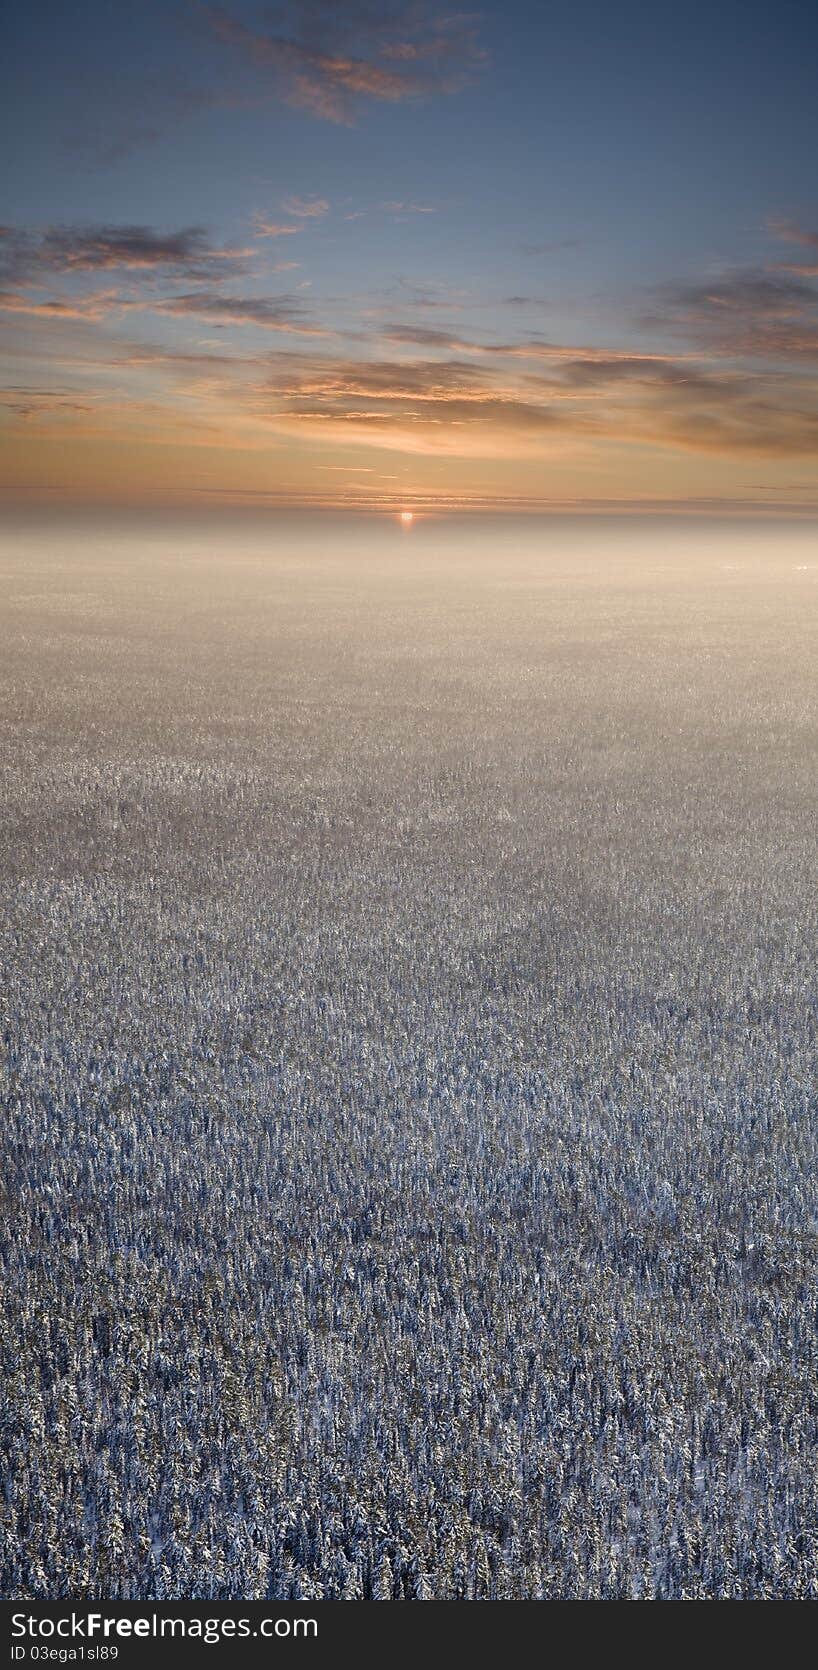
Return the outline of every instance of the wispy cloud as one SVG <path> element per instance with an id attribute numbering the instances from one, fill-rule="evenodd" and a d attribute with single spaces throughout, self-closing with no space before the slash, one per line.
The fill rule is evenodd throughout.
<path id="1" fill-rule="evenodd" d="M 409 323 L 386 323 L 381 333 L 383 341 L 480 356 L 485 355 L 519 359 L 544 360 L 569 364 L 640 368 L 663 365 L 678 365 L 682 355 L 651 352 L 641 353 L 635 350 L 552 343 L 537 339 L 512 342 L 479 341 L 459 333 Z"/>
<path id="2" fill-rule="evenodd" d="M 397 200 L 388 200 L 381 205 L 382 210 L 396 217 L 401 218 L 419 215 L 423 216 L 436 214 L 437 210 L 434 206 L 411 201 Z"/>
<path id="3" fill-rule="evenodd" d="M 85 413 L 93 409 L 93 401 L 79 400 L 66 390 L 33 388 L 17 385 L 0 389 L 0 406 L 23 421 L 47 415 L 68 415 L 74 413 Z"/>
<path id="4" fill-rule="evenodd" d="M 799 246 L 812 252 L 811 260 L 806 261 L 792 261 L 775 263 L 777 270 L 808 278 L 818 277 L 818 230 L 808 229 L 790 220 L 774 220 L 769 223 L 769 228 L 776 237 L 787 243 Z"/>
<path id="5" fill-rule="evenodd" d="M 189 293 L 163 298 L 150 304 L 152 311 L 169 316 L 194 316 L 203 318 L 217 324 L 243 326 L 254 326 L 267 330 L 311 336 L 324 336 L 326 331 L 306 318 L 301 304 L 294 297 L 262 298 L 228 296 L 220 293 L 198 290 Z"/>
<path id="6" fill-rule="evenodd" d="M 783 219 L 774 219 L 769 222 L 769 228 L 776 236 L 784 241 L 812 248 L 818 249 L 818 230 L 808 229 L 791 220 Z"/>
<path id="7" fill-rule="evenodd" d="M 222 74 L 210 85 L 196 85 L 188 81 L 178 65 L 169 65 L 156 73 L 140 74 L 136 80 L 118 76 L 114 90 L 110 87 L 100 100 L 89 99 L 74 107 L 70 122 L 63 134 L 63 143 L 67 151 L 81 158 L 84 171 L 115 166 L 146 147 L 176 143 L 181 125 L 201 117 L 248 108 L 254 102 L 245 91 L 229 86 Z"/>
<path id="8" fill-rule="evenodd" d="M 307 319 L 301 302 L 290 296 L 268 297 L 230 294 L 231 282 L 247 273 L 248 258 L 255 250 L 215 246 L 203 229 L 196 227 L 165 233 L 143 226 L 99 226 L 50 228 L 38 235 L 10 227 L 0 228 L 0 311 L 43 320 L 98 321 L 110 314 L 145 311 L 167 316 L 195 315 L 219 324 L 254 325 L 264 329 L 315 335 L 325 334 L 321 328 Z M 83 293 L 78 281 L 101 273 L 122 275 L 122 286 Z M 275 263 L 273 271 L 295 270 L 299 263 L 286 261 Z M 181 292 L 167 288 L 183 281 L 195 287 Z M 62 294 L 43 295 L 47 280 L 50 290 L 62 288 Z M 301 231 L 301 224 L 278 230 Z M 265 228 L 262 235 L 272 235 L 276 229 Z"/>
<path id="9" fill-rule="evenodd" d="M 486 298 L 440 286 L 393 285 L 388 314 L 361 296 L 353 319 L 336 299 L 308 303 L 295 285 L 282 295 L 254 293 L 258 284 L 236 282 L 246 252 L 219 250 L 199 228 L 166 233 L 139 226 L 50 230 L 26 241 L 8 229 L 0 241 L 18 278 L 33 250 L 40 261 L 27 285 L 8 283 L 0 299 L 10 357 L 16 356 L 21 336 L 47 390 L 57 375 L 61 390 L 54 404 L 20 395 L 8 401 L 11 420 L 83 432 L 105 433 L 106 424 L 145 433 L 164 411 L 168 434 L 196 436 L 196 444 L 264 448 L 272 433 L 313 444 L 316 463 L 326 445 L 362 448 L 360 470 L 373 467 L 365 448 L 475 460 L 582 458 L 611 469 L 627 450 L 671 456 L 689 453 L 715 459 L 818 459 L 818 288 L 802 276 L 766 267 L 726 270 L 709 279 L 666 286 L 656 293 L 650 335 L 624 344 L 551 341 L 533 331 L 530 313 L 505 311 L 495 335 L 486 324 Z M 156 323 L 156 344 L 124 343 L 115 326 L 135 316 Z M 297 231 L 322 217 L 305 209 L 326 200 L 308 197 L 286 203 Z M 200 341 L 203 323 L 223 351 Z"/>
<path id="10" fill-rule="evenodd" d="M 793 390 L 785 378 L 711 369 L 659 355 L 628 354 L 592 349 L 554 349 L 550 375 L 513 366 L 518 351 L 530 358 L 530 346 L 492 345 L 493 363 L 473 363 L 463 358 L 353 361 L 334 356 L 288 353 L 272 356 L 269 377 L 249 388 L 246 395 L 259 419 L 321 439 L 352 440 L 408 452 L 484 457 L 534 453 L 571 441 L 594 445 L 627 444 L 716 455 L 776 458 L 818 456 L 818 407 L 814 385 Z"/>
<path id="11" fill-rule="evenodd" d="M 367 208 L 360 207 L 353 209 L 347 208 L 342 217 L 344 221 L 351 222 L 375 215 L 387 215 L 393 220 L 401 221 L 416 216 L 431 216 L 440 212 L 437 205 L 415 201 L 410 199 L 386 199 Z"/>
<path id="12" fill-rule="evenodd" d="M 0 291 L 0 312 L 56 323 L 69 321 L 98 322 L 113 314 L 149 313 L 164 317 L 187 317 L 200 318 L 222 326 L 255 326 L 262 329 L 308 336 L 324 336 L 328 332 L 306 315 L 302 301 L 291 294 L 276 296 L 237 296 L 224 290 L 202 287 L 179 293 L 160 293 L 154 289 L 127 293 L 115 289 L 97 290 L 87 294 L 60 298 L 46 297 L 21 290 Z M 297 263 L 279 263 L 279 270 L 297 268 Z M 109 343 L 108 352 L 114 354 L 114 345 Z"/>
<path id="13" fill-rule="evenodd" d="M 263 434 L 277 431 L 316 443 L 349 444 L 417 455 L 509 459 L 617 453 L 630 447 L 675 454 L 775 460 L 818 457 L 818 375 L 737 366 L 720 355 L 654 352 L 571 343 L 480 341 L 413 324 L 377 327 L 356 356 L 308 347 L 238 352 L 226 336 L 224 351 L 126 343 L 100 328 L 91 310 L 31 303 L 30 327 L 48 333 L 38 351 L 30 341 L 24 352 L 48 379 L 57 364 L 77 382 L 60 402 L 59 424 L 70 422 L 70 393 L 78 406 L 97 399 L 95 423 L 126 424 L 147 422 L 144 387 L 155 391 L 151 409 L 160 413 L 167 398 L 179 434 L 178 401 L 184 402 L 185 419 L 200 437 L 208 423 L 227 445 L 263 445 Z M 298 295 L 273 297 L 231 296 L 218 289 L 196 287 L 184 292 L 124 300 L 115 293 L 97 292 L 92 307 L 239 328 L 325 341 L 324 327 L 307 313 Z M 49 422 L 50 407 L 27 406 L 27 421 Z M 106 385 L 121 391 L 116 409 L 104 403 Z M 409 352 L 406 358 L 377 351 L 386 343 Z M 686 315 L 695 310 L 685 294 Z"/>
<path id="14" fill-rule="evenodd" d="M 22 293 L 0 292 L 0 312 L 24 315 L 32 318 L 97 321 L 113 310 L 119 301 L 118 292 L 107 290 L 69 300 L 53 299 L 40 299 Z"/>
<path id="15" fill-rule="evenodd" d="M 441 350 L 449 352 L 482 353 L 489 352 L 490 348 L 451 331 L 406 323 L 388 323 L 383 328 L 381 334 L 384 341 L 396 344 Z"/>
<path id="16" fill-rule="evenodd" d="M 520 246 L 521 253 L 527 256 L 549 255 L 571 250 L 575 250 L 582 247 L 581 240 L 574 238 L 554 240 L 530 241 L 523 242 Z"/>
<path id="17" fill-rule="evenodd" d="M 284 200 L 282 206 L 287 214 L 303 219 L 318 219 L 326 215 L 330 206 L 326 199 L 318 197 L 309 197 L 291 196 Z"/>
<path id="18" fill-rule="evenodd" d="M 276 238 L 298 234 L 304 230 L 303 225 L 270 221 L 260 215 L 255 218 L 254 225 L 254 237 L 259 238 Z"/>
<path id="19" fill-rule="evenodd" d="M 295 0 L 272 7 L 271 22 L 253 29 L 224 9 L 210 8 L 206 14 L 214 37 L 241 52 L 261 70 L 271 74 L 277 91 L 288 102 L 328 121 L 349 124 L 362 102 L 400 102 L 459 91 L 487 59 L 477 41 L 473 14 L 453 12 L 436 14 L 415 0 L 396 4 L 328 3 L 324 0 Z"/>

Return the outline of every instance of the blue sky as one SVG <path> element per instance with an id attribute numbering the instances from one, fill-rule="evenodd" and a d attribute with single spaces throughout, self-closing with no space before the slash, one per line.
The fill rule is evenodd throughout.
<path id="1" fill-rule="evenodd" d="M 764 495 L 799 504 L 816 489 L 818 319 L 817 12 L 809 5 L 494 4 L 459 13 L 423 3 L 254 5 L 94 4 L 7 6 L 4 49 L 4 152 L 15 159 L 4 188 L 0 330 L 9 446 L 5 485 L 126 496 L 169 492 L 168 449 L 177 483 L 312 498 L 331 491 L 472 500 L 481 488 L 502 502 L 624 496 L 639 499 Z"/>

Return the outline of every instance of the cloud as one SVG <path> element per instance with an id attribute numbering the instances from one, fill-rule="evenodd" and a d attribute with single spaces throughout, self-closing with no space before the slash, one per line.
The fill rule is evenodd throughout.
<path id="1" fill-rule="evenodd" d="M 18 385 L 0 389 L 0 406 L 23 421 L 38 417 L 76 413 L 86 413 L 93 409 L 92 401 L 79 401 L 68 391 L 49 389 L 38 389 Z"/>
<path id="2" fill-rule="evenodd" d="M 88 228 L 55 228 L 44 234 L 38 253 L 39 260 L 51 269 L 63 272 L 124 269 L 135 271 L 173 270 L 191 277 L 212 277 L 223 272 L 225 263 L 242 263 L 251 252 L 246 249 L 217 248 L 210 243 L 204 230 L 195 226 L 169 235 L 143 226 L 103 226 Z"/>
<path id="3" fill-rule="evenodd" d="M 781 262 L 776 264 L 776 269 L 784 272 L 806 278 L 814 278 L 818 277 L 818 262 L 814 263 L 785 263 Z"/>
<path id="4" fill-rule="evenodd" d="M 450 313 L 458 311 L 465 305 L 466 299 L 474 293 L 447 285 L 430 283 L 420 284 L 399 276 L 397 283 L 400 299 L 397 305 L 426 310 L 445 310 Z"/>
<path id="5" fill-rule="evenodd" d="M 711 283 L 701 283 L 678 287 L 675 296 L 686 317 L 696 320 L 706 320 L 728 316 L 758 319 L 789 319 L 818 298 L 808 286 L 785 277 L 772 276 L 767 270 L 746 269 L 729 274 Z"/>
<path id="6" fill-rule="evenodd" d="M 329 210 L 329 202 L 325 199 L 317 197 L 307 197 L 291 196 L 283 201 L 282 206 L 286 213 L 304 219 L 314 219 L 323 217 Z"/>
<path id="7" fill-rule="evenodd" d="M 818 379 L 773 371 L 752 372 L 712 362 L 573 345 L 489 343 L 447 354 L 440 332 L 423 353 L 406 359 L 383 355 L 369 359 L 295 346 L 270 351 L 218 352 L 118 342 L 86 322 L 72 327 L 64 320 L 57 353 L 42 352 L 44 383 L 58 363 L 67 383 L 53 403 L 13 391 L 11 415 L 33 421 L 87 424 L 81 412 L 93 402 L 95 433 L 160 422 L 163 411 L 174 436 L 217 434 L 220 445 L 263 447 L 271 432 L 290 435 L 317 447 L 340 443 L 408 454 L 482 459 L 621 458 L 630 449 L 761 460 L 818 459 Z M 150 302 L 153 313 L 311 336 L 319 329 L 301 313 L 297 298 L 239 298 L 198 290 Z M 81 333 L 71 351 L 70 328 Z"/>
<path id="8" fill-rule="evenodd" d="M 101 319 L 117 305 L 119 298 L 115 291 L 102 291 L 80 298 L 43 300 L 20 293 L 0 293 L 0 312 L 21 314 L 32 318 L 95 321 Z"/>
<path id="9" fill-rule="evenodd" d="M 400 401 L 407 397 L 414 400 L 442 400 L 455 397 L 467 398 L 476 386 L 478 399 L 486 397 L 479 387 L 479 369 L 461 361 L 434 362 L 425 360 L 408 362 L 389 360 L 358 361 L 322 356 L 309 361 L 297 362 L 294 375 L 290 375 L 290 361 L 278 357 L 279 390 L 293 398 L 318 396 L 322 399 L 346 398 Z"/>
<path id="10" fill-rule="evenodd" d="M 437 14 L 415 0 L 389 4 L 330 3 L 326 0 L 293 0 L 272 8 L 272 22 L 266 29 L 250 27 L 224 10 L 210 7 L 206 13 L 211 33 L 224 44 L 238 50 L 261 71 L 269 72 L 280 95 L 289 103 L 327 121 L 350 124 L 359 106 L 364 101 L 395 103 L 459 91 L 487 59 L 477 42 L 473 15 L 455 12 Z"/>
<path id="11" fill-rule="evenodd" d="M 693 387 L 706 388 L 710 386 L 707 376 L 688 365 L 663 356 L 601 350 L 577 350 L 552 357 L 564 382 L 577 391 L 586 388 L 595 390 L 626 383 L 668 387 L 683 385 L 688 393 Z M 534 358 L 538 351 L 527 346 L 513 352 Z"/>
<path id="12" fill-rule="evenodd" d="M 382 333 L 384 341 L 432 349 L 439 349 L 450 352 L 482 353 L 490 351 L 481 345 L 446 330 L 442 330 L 411 324 L 394 323 L 385 325 Z"/>
<path id="13" fill-rule="evenodd" d="M 649 326 L 668 326 L 715 353 L 749 359 L 796 360 L 818 358 L 818 292 L 806 279 L 806 274 L 767 268 L 744 268 L 725 273 L 711 281 L 668 287 L 659 295 L 659 307 L 642 322 Z"/>
<path id="14" fill-rule="evenodd" d="M 85 244 L 78 265 L 69 265 L 67 277 L 116 268 L 121 254 L 125 254 L 131 276 L 130 262 L 135 261 L 137 278 L 160 276 L 172 281 L 187 276 L 195 279 L 197 287 L 179 292 L 152 283 L 146 287 L 110 288 L 52 296 L 42 294 L 42 271 L 28 287 L 0 289 L 0 314 L 17 315 L 54 326 L 74 321 L 91 325 L 113 314 L 150 313 L 161 316 L 202 318 L 218 326 L 254 326 L 264 330 L 323 337 L 327 332 L 307 316 L 302 300 L 294 295 L 266 296 L 235 295 L 220 287 L 223 280 L 234 275 L 236 268 L 217 266 L 214 275 L 218 287 L 201 283 L 207 267 L 196 265 L 194 273 L 176 266 L 176 254 L 182 249 L 186 260 L 190 246 L 181 240 L 164 240 L 161 251 L 154 242 L 145 247 L 141 239 L 138 249 L 117 244 L 116 255 L 107 240 L 96 259 L 97 243 Z M 274 271 L 297 270 L 298 262 L 276 262 Z M 13 262 L 6 264 L 16 278 L 22 277 L 22 270 Z M 115 345 L 109 338 L 106 352 L 115 359 Z M 61 263 L 53 276 L 64 276 Z"/>
<path id="15" fill-rule="evenodd" d="M 212 279 L 232 276 L 242 270 L 252 250 L 214 246 L 201 226 L 165 233 L 143 225 L 108 224 L 91 226 L 52 226 L 38 236 L 22 229 L 4 227 L 0 239 L 0 278 L 4 283 L 32 281 L 41 275 L 64 275 L 100 271 L 121 271 L 144 274 L 170 273 L 190 279 Z"/>
<path id="16" fill-rule="evenodd" d="M 599 366 L 601 376 L 606 368 L 611 368 L 611 375 L 627 374 L 629 368 L 644 370 L 651 367 L 664 365 L 675 366 L 684 361 L 684 356 L 653 353 L 566 344 L 555 344 L 535 339 L 514 343 L 478 342 L 458 333 L 407 323 L 390 323 L 383 326 L 382 337 L 387 342 L 482 356 L 496 356 L 514 359 L 542 360 L 569 365 L 573 362 L 577 366 Z"/>
<path id="17" fill-rule="evenodd" d="M 304 229 L 302 225 L 297 225 L 266 221 L 263 217 L 257 216 L 254 223 L 254 237 L 259 238 L 276 238 L 301 233 Z"/>
<path id="18" fill-rule="evenodd" d="M 260 424 L 317 440 L 364 441 L 380 447 L 412 452 L 442 452 L 483 455 L 507 448 L 513 435 L 523 447 L 557 426 L 556 414 L 538 396 L 533 399 L 482 376 L 478 367 L 461 360 L 404 362 L 388 359 L 360 361 L 337 356 L 292 351 L 271 355 L 265 376 L 249 384 L 242 399 Z"/>
<path id="19" fill-rule="evenodd" d="M 778 261 L 775 265 L 775 270 L 808 279 L 818 277 L 818 231 L 803 229 L 793 222 L 771 222 L 771 228 L 783 241 L 798 245 L 813 252 L 811 259 L 807 261 L 789 262 Z"/>
<path id="20" fill-rule="evenodd" d="M 350 210 L 343 215 L 343 219 L 349 222 L 363 218 L 371 213 L 387 214 L 396 219 L 401 220 L 417 215 L 424 216 L 433 215 L 439 212 L 436 206 L 410 200 L 396 199 L 389 199 L 376 204 L 371 208 Z"/>
<path id="21" fill-rule="evenodd" d="M 217 281 L 179 283 L 180 262 L 197 261 L 212 248 L 203 233 L 160 234 L 135 244 L 118 229 L 118 240 L 97 236 L 70 243 L 83 265 L 68 267 L 66 293 L 55 299 L 9 287 L 0 300 L 10 354 L 39 361 L 42 379 L 77 383 L 53 414 L 63 433 L 73 407 L 94 399 L 94 423 L 150 425 L 152 413 L 166 411 L 169 432 L 219 435 L 221 445 L 263 447 L 275 431 L 322 447 L 324 441 L 419 454 L 481 459 L 543 459 L 572 456 L 615 470 L 628 450 L 765 460 L 818 459 L 818 293 L 804 278 L 762 268 L 723 272 L 710 281 L 669 286 L 656 295 L 662 348 L 483 337 L 480 327 L 414 312 L 416 301 L 431 299 L 422 289 L 392 300 L 397 319 L 372 311 L 364 329 L 344 340 L 327 327 L 333 311 L 312 310 L 295 287 L 281 295 L 248 294 L 252 287 L 223 282 L 237 271 L 231 261 L 215 263 Z M 131 314 L 187 323 L 193 329 L 156 328 L 171 340 L 151 346 L 122 342 L 106 316 Z M 250 349 L 235 350 L 221 326 L 294 339 L 278 346 L 249 337 Z M 122 256 L 141 264 L 126 267 L 117 288 L 102 288 L 99 281 Z M 28 427 L 51 408 L 26 407 Z M 442 292 L 432 298 L 440 309 L 459 305 Z M 677 351 L 667 348 L 668 332 L 680 338 Z M 6 229 L 0 247 L 15 246 Z"/>
<path id="22" fill-rule="evenodd" d="M 69 149 L 78 152 L 83 159 L 85 166 L 104 168 L 118 164 L 143 148 L 157 144 L 165 137 L 165 129 L 158 125 L 137 120 L 120 122 L 115 137 L 111 137 L 107 123 L 88 121 L 87 117 L 65 135 L 65 143 Z"/>
<path id="23" fill-rule="evenodd" d="M 223 75 L 211 86 L 193 85 L 180 76 L 178 61 L 167 60 L 161 72 L 141 74 L 131 82 L 119 75 L 114 83 L 100 88 L 100 98 L 84 100 L 72 110 L 69 126 L 63 131 L 62 142 L 66 149 L 81 158 L 84 169 L 114 166 L 144 148 L 163 142 L 173 142 L 181 124 L 213 111 L 230 111 L 247 108 L 249 101 L 245 94 L 228 86 Z"/>
<path id="24" fill-rule="evenodd" d="M 535 256 L 547 254 L 553 254 L 582 247 L 582 241 L 576 238 L 525 242 L 520 245 L 521 253 L 527 256 Z"/>
<path id="25" fill-rule="evenodd" d="M 674 399 L 665 400 L 656 412 L 658 421 L 655 433 L 669 445 L 678 445 L 695 452 L 769 459 L 805 457 L 818 459 L 818 406 L 813 388 L 810 404 L 792 397 L 788 390 L 750 381 L 732 385 L 715 380 L 708 386 L 698 385 L 689 391 L 680 384 Z"/>
<path id="26" fill-rule="evenodd" d="M 25 282 L 31 274 L 36 241 L 18 228 L 2 224 L 0 228 L 0 287 L 5 287 Z"/>
<path id="27" fill-rule="evenodd" d="M 793 389 L 787 378 L 708 368 L 683 359 L 589 348 L 553 349 L 549 376 L 513 364 L 517 349 L 492 344 L 477 365 L 464 358 L 355 361 L 332 355 L 289 352 L 271 356 L 269 376 L 247 387 L 246 400 L 261 422 L 323 440 L 354 440 L 407 452 L 446 453 L 474 457 L 533 455 L 571 444 L 651 447 L 719 455 L 769 458 L 818 456 L 818 402 L 814 383 Z"/>
<path id="28" fill-rule="evenodd" d="M 383 211 L 399 218 L 418 215 L 432 215 L 438 212 L 435 207 L 410 201 L 396 200 L 389 200 L 380 205 Z"/>
<path id="29" fill-rule="evenodd" d="M 770 229 L 775 236 L 785 241 L 818 250 L 818 230 L 806 229 L 791 220 L 773 220 L 768 223 Z"/>
<path id="30" fill-rule="evenodd" d="M 196 289 L 179 294 L 162 295 L 150 293 L 139 296 L 124 295 L 114 290 L 99 291 L 87 296 L 64 299 L 45 299 L 17 292 L 0 292 L 0 313 L 18 314 L 43 321 L 61 322 L 76 321 L 96 322 L 113 312 L 124 314 L 146 312 L 161 316 L 202 318 L 217 325 L 252 326 L 266 330 L 309 336 L 326 336 L 327 332 L 307 317 L 300 299 L 290 295 L 275 297 L 239 297 L 212 290 Z M 112 343 L 108 351 L 114 356 L 115 351 Z M 281 263 L 288 268 L 295 263 Z"/>
<path id="31" fill-rule="evenodd" d="M 100 320 L 108 313 L 150 311 L 164 315 L 197 315 L 219 324 L 255 325 L 265 329 L 321 336 L 324 332 L 306 319 L 301 303 L 287 296 L 272 298 L 228 295 L 221 287 L 245 274 L 248 249 L 215 246 L 202 228 L 194 227 L 164 233 L 145 226 L 104 225 L 84 227 L 52 227 L 38 235 L 10 227 L 0 228 L 0 311 L 46 320 Z M 43 296 L 45 280 L 74 280 L 103 273 L 121 273 L 128 283 L 124 290 L 107 289 L 81 294 L 72 283 L 70 294 Z M 184 280 L 197 288 L 168 294 L 161 291 Z M 296 270 L 298 262 L 276 262 L 275 271 Z M 280 230 L 301 231 L 301 225 Z M 262 235 L 271 235 L 274 229 L 265 228 Z"/>
<path id="32" fill-rule="evenodd" d="M 152 311 L 168 316 L 197 316 L 222 325 L 254 326 L 267 330 L 294 333 L 309 336 L 325 336 L 326 332 L 305 317 L 300 303 L 292 297 L 268 298 L 242 298 L 227 296 L 223 294 L 198 290 L 185 294 L 159 299 L 148 304 Z"/>

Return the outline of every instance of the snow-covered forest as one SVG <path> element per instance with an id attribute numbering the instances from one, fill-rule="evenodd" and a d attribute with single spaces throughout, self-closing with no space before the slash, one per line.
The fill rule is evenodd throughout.
<path id="1" fill-rule="evenodd" d="M 816 966 L 815 557 L 805 532 L 703 526 L 429 523 L 406 535 L 368 523 L 250 519 L 241 524 L 38 527 L 3 538 L 2 747 L 2 1420 L 5 1451 L 2 1593 L 19 1598 L 788 1598 L 818 1596 Z"/>

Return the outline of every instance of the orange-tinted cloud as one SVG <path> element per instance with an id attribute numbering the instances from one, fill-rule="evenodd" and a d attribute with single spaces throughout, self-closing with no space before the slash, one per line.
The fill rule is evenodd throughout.
<path id="1" fill-rule="evenodd" d="M 212 8 L 206 13 L 212 33 L 225 45 L 238 49 L 259 68 L 273 76 L 276 89 L 286 101 L 330 122 L 350 123 L 361 101 L 399 102 L 458 91 L 485 61 L 485 54 L 477 43 L 474 18 L 466 13 L 436 13 L 416 3 L 372 7 L 343 0 L 329 7 L 312 0 L 294 0 L 293 4 L 273 7 L 270 27 L 252 29 L 224 9 Z"/>
<path id="2" fill-rule="evenodd" d="M 117 304 L 118 296 L 116 291 L 102 291 L 69 300 L 54 299 L 44 300 L 21 293 L 9 292 L 0 292 L 0 312 L 22 314 L 33 318 L 71 320 L 99 320 Z"/>
<path id="3" fill-rule="evenodd" d="M 584 445 L 615 443 L 754 457 L 818 456 L 818 408 L 815 385 L 793 390 L 784 379 L 709 369 L 664 357 L 576 349 L 554 353 L 552 374 L 546 377 L 498 362 L 492 369 L 462 359 L 353 361 L 328 355 L 308 356 L 290 352 L 272 357 L 269 377 L 248 390 L 246 398 L 259 418 L 283 429 L 339 439 L 356 433 L 372 445 L 419 453 L 444 451 L 465 456 L 502 456 L 573 440 Z"/>
<path id="4" fill-rule="evenodd" d="M 532 333 L 529 314 L 502 311 L 503 325 L 492 335 L 477 292 L 469 295 L 469 330 L 451 323 L 464 312 L 456 292 L 426 287 L 403 299 L 406 312 L 430 299 L 434 325 L 389 318 L 365 296 L 348 305 L 346 325 L 337 301 L 306 303 L 302 294 L 253 294 L 254 285 L 236 283 L 244 255 L 216 250 L 203 231 L 171 233 L 106 226 L 22 241 L 13 233 L 3 238 L 11 280 L 0 298 L 9 364 L 27 359 L 24 379 L 8 374 L 7 433 L 19 436 L 27 471 L 38 444 L 82 447 L 82 469 L 111 472 L 116 446 L 144 448 L 144 472 L 167 473 L 165 460 L 150 462 L 152 446 L 185 455 L 211 448 L 230 477 L 240 457 L 296 457 L 302 491 L 310 492 L 309 472 L 320 467 L 373 474 L 385 452 L 404 455 L 417 480 L 442 480 L 442 467 L 475 490 L 485 469 L 500 473 L 521 495 L 534 470 L 554 470 L 609 484 L 624 472 L 636 479 L 729 479 L 742 459 L 758 460 L 771 472 L 791 458 L 818 462 L 818 292 L 804 277 L 767 267 L 727 271 L 708 281 L 668 286 L 658 295 L 649 335 L 624 342 L 555 341 Z M 156 341 L 126 341 L 122 327 L 133 320 L 136 336 L 151 330 Z M 20 280 L 33 246 L 42 264 Z M 117 288 L 100 289 L 99 276 L 117 271 Z M 283 349 L 271 349 L 269 334 L 295 339 Z M 298 229 L 321 216 L 302 212 Z"/>
<path id="5" fill-rule="evenodd" d="M 303 231 L 303 225 L 267 221 L 263 216 L 257 216 L 254 223 L 254 236 L 258 238 L 276 238 L 295 235 Z"/>

